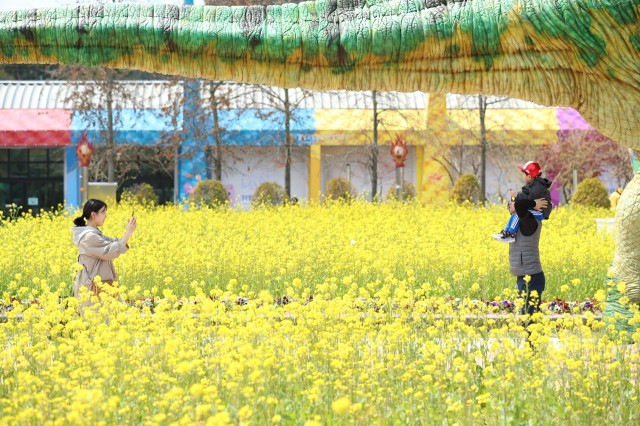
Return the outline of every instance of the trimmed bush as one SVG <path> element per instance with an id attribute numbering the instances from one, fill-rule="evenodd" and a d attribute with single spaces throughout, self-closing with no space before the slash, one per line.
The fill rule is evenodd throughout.
<path id="1" fill-rule="evenodd" d="M 252 204 L 254 207 L 261 206 L 274 206 L 281 205 L 288 201 L 288 197 L 283 187 L 275 182 L 264 182 L 257 187 L 253 195 Z"/>
<path id="2" fill-rule="evenodd" d="M 480 201 L 480 185 L 474 174 L 462 174 L 456 181 L 452 189 L 450 199 L 457 203 L 462 203 L 467 202 L 476 203 Z"/>
<path id="3" fill-rule="evenodd" d="M 200 206 L 218 207 L 227 204 L 229 201 L 229 193 L 221 182 L 217 180 L 203 180 L 198 183 L 189 197 L 189 200 Z"/>
<path id="4" fill-rule="evenodd" d="M 352 200 L 355 196 L 355 190 L 353 186 L 345 179 L 340 177 L 336 177 L 328 181 L 326 187 L 325 198 L 333 200 L 343 200 L 347 201 Z"/>
<path id="5" fill-rule="evenodd" d="M 158 204 L 159 198 L 153 187 L 147 183 L 142 183 L 138 184 L 135 184 L 128 188 L 124 189 L 121 199 L 124 201 L 129 202 L 140 204 Z"/>
<path id="6" fill-rule="evenodd" d="M 415 197 L 415 193 L 416 193 L 414 185 L 410 182 L 404 181 L 402 189 L 403 200 L 406 201 L 413 200 Z M 388 189 L 387 195 L 387 201 L 391 201 L 396 199 L 396 191 L 395 184 Z"/>
<path id="7" fill-rule="evenodd" d="M 590 178 L 584 180 L 578 184 L 576 191 L 570 201 L 571 205 L 572 204 L 588 207 L 593 207 L 610 208 L 610 204 L 609 195 L 606 189 L 599 179 L 595 178 Z"/>

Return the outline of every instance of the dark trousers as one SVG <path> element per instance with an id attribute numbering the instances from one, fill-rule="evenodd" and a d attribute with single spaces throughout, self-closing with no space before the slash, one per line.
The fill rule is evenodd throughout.
<path id="1" fill-rule="evenodd" d="M 535 312 L 539 311 L 542 298 L 542 293 L 545 289 L 546 279 L 543 271 L 539 273 L 530 275 L 531 279 L 528 284 L 524 279 L 525 276 L 517 276 L 517 287 L 520 297 L 524 298 L 524 306 L 520 313 L 523 314 L 527 313 L 530 315 Z M 538 292 L 534 299 L 531 294 L 532 290 Z"/>

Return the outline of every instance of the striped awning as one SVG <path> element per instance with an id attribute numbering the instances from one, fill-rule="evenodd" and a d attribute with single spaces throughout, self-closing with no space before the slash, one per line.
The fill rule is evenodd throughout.
<path id="1" fill-rule="evenodd" d="M 0 146 L 9 147 L 58 146 L 71 145 L 71 111 L 55 109 L 57 110 L 0 110 Z"/>

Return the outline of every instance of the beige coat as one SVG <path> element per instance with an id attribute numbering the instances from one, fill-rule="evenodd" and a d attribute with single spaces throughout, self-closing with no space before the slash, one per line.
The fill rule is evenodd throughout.
<path id="1" fill-rule="evenodd" d="M 114 267 L 113 260 L 128 250 L 128 246 L 117 239 L 103 235 L 99 229 L 88 226 L 76 226 L 72 228 L 74 244 L 79 248 L 78 262 L 83 268 L 78 272 L 74 288 L 74 294 L 78 298 L 80 289 L 84 285 L 90 291 L 93 280 L 96 276 L 100 276 L 102 281 L 117 281 L 117 274 Z"/>

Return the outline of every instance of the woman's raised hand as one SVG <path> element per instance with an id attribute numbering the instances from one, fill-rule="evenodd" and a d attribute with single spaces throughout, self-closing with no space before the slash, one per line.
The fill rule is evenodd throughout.
<path id="1" fill-rule="evenodd" d="M 122 243 L 127 244 L 129 239 L 133 233 L 136 229 L 137 225 L 137 219 L 133 216 L 128 222 L 126 228 L 125 234 L 123 236 L 120 240 Z"/>
<path id="2" fill-rule="evenodd" d="M 128 222 L 126 227 L 126 231 L 130 234 L 131 234 L 136 230 L 137 226 L 137 219 L 136 217 L 132 217 Z"/>

